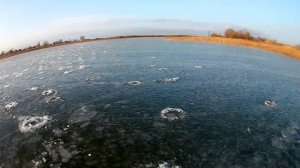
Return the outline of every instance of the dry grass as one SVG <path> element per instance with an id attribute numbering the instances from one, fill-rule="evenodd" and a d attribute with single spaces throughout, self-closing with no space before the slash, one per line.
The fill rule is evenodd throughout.
<path id="1" fill-rule="evenodd" d="M 292 57 L 298 59 L 300 59 L 300 52 L 299 48 L 282 44 L 278 44 L 270 42 L 261 42 L 246 40 L 240 39 L 236 39 L 220 37 L 211 37 L 191 36 L 184 36 L 178 37 L 174 36 L 166 37 L 166 39 L 170 40 L 189 41 L 201 42 L 218 43 L 227 45 L 240 46 L 253 48 L 265 50 L 284 55 Z"/>

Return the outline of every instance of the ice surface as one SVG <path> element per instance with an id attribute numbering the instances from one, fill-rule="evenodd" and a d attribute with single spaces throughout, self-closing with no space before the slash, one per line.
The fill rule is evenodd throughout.
<path id="1" fill-rule="evenodd" d="M 71 123 L 78 123 L 88 121 L 94 117 L 97 113 L 96 111 L 90 109 L 90 108 L 86 106 L 82 106 L 78 109 L 74 110 L 74 111 L 70 116 L 68 119 L 68 122 Z"/>

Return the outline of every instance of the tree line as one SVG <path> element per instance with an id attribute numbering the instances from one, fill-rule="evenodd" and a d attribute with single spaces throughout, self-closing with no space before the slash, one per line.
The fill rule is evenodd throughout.
<path id="1" fill-rule="evenodd" d="M 52 46 L 56 46 L 61 45 L 74 43 L 79 42 L 88 41 L 92 39 L 88 39 L 84 37 L 86 36 L 80 36 L 79 41 L 78 39 L 70 40 L 66 40 L 60 39 L 51 43 L 50 43 L 47 41 L 42 42 L 38 42 L 36 45 L 32 45 L 22 49 L 13 49 L 13 48 L 7 51 L 1 51 L 0 56 L 7 55 L 12 55 L 24 52 L 38 49 L 45 48 Z"/>
<path id="2" fill-rule="evenodd" d="M 222 37 L 229 38 L 242 39 L 255 41 L 260 42 L 269 42 L 279 44 L 276 40 L 269 40 L 269 39 L 258 36 L 256 37 L 252 35 L 249 31 L 245 30 L 234 30 L 233 28 L 229 28 L 225 30 L 223 35 L 217 33 L 213 33 L 209 36 L 214 37 Z"/>

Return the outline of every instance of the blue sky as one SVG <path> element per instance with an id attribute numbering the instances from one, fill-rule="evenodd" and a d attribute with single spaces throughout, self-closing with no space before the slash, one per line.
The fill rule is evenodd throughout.
<path id="1" fill-rule="evenodd" d="M 140 34 L 144 33 L 153 34 L 197 34 L 202 35 L 206 32 L 213 31 L 222 32 L 225 28 L 232 27 L 247 29 L 256 34 L 260 35 L 290 44 L 300 44 L 300 0 L 253 0 L 249 1 L 243 0 L 107 0 L 99 1 L 59 0 L 0 0 L 0 50 L 3 49 L 23 47 L 41 41 L 48 40 L 50 41 L 59 38 L 75 38 L 83 34 L 91 37 L 96 36 L 105 36 L 125 34 Z"/>

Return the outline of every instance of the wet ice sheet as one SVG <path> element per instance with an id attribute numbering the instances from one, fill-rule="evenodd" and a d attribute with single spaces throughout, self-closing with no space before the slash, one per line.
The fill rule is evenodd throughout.
<path id="1" fill-rule="evenodd" d="M 42 167 L 156 167 L 162 166 L 201 167 L 298 167 L 298 153 L 299 104 L 299 64 L 287 58 L 253 50 L 192 43 L 173 43 L 156 40 L 123 40 L 117 41 L 96 42 L 51 48 L 5 60 L 0 66 L 1 105 L 0 120 L 0 133 L 2 140 L 0 144 L 0 167 L 33 167 L 37 165 Z M 19 131 L 19 116 L 40 117 L 51 116 L 46 125 L 25 133 Z M 182 113 L 165 113 L 163 119 L 160 112 L 167 106 L 181 108 L 189 114 L 182 119 L 178 116 Z M 5 110 L 4 106 L 12 101 L 20 103 L 10 110 Z M 129 85 L 130 80 L 139 80 L 143 84 L 137 87 Z M 267 100 L 276 102 L 276 108 L 269 107 L 263 103 Z M 31 120 L 26 126 L 34 126 L 42 120 Z M 201 72 L 197 70 L 198 62 L 204 67 Z M 87 69 L 79 69 L 82 65 L 89 65 Z M 165 67 L 169 68 L 165 72 L 157 69 Z M 50 89 L 55 90 L 54 94 L 50 92 L 41 93 Z M 158 84 L 152 80 L 160 81 L 167 84 Z M 63 72 L 72 70 L 68 75 Z M 12 87 L 3 88 L 11 83 Z M 175 117 L 179 120 L 167 120 Z M 24 73 L 16 78 L 17 73 Z M 293 121 L 294 125 L 289 124 Z"/>

